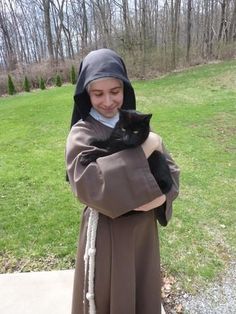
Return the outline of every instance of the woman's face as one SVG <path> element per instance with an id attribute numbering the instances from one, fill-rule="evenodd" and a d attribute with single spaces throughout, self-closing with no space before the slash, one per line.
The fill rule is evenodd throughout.
<path id="1" fill-rule="evenodd" d="M 118 80 L 114 78 L 108 78 L 103 80 L 98 80 L 90 83 L 88 92 L 89 94 L 92 106 L 102 115 L 107 118 L 112 118 L 117 114 L 118 110 L 122 106 L 124 97 L 123 92 L 123 84 Z"/>

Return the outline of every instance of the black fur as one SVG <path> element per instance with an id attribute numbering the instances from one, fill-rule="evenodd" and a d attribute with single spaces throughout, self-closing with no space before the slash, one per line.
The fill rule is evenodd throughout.
<path id="1" fill-rule="evenodd" d="M 152 116 L 151 114 L 143 114 L 133 110 L 120 110 L 120 117 L 109 138 L 105 140 L 95 140 L 90 143 L 91 145 L 101 149 L 101 150 L 82 152 L 79 158 L 82 165 L 87 166 L 90 162 L 94 162 L 97 158 L 115 153 L 122 150 L 139 146 L 147 139 L 150 131 L 150 120 Z M 148 159 L 150 170 L 164 195 L 169 192 L 172 186 L 173 182 L 170 172 L 170 170 L 164 155 L 158 151 L 154 151 Z M 165 213 L 165 203 L 159 207 L 155 209 L 155 215 L 161 225 L 166 226 L 167 224 Z"/>

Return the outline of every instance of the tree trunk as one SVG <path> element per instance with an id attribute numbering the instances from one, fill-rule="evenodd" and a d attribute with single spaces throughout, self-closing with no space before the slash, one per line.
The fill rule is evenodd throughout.
<path id="1" fill-rule="evenodd" d="M 232 15 L 231 20 L 230 26 L 229 28 L 228 41 L 236 41 L 236 1 L 234 1 L 234 6 Z"/>
<path id="2" fill-rule="evenodd" d="M 218 37 L 218 41 L 220 41 L 222 39 L 223 35 L 223 30 L 225 26 L 226 28 L 226 11 L 225 13 L 226 5 L 226 0 L 222 0 L 222 2 L 220 2 L 221 6 L 221 18 L 219 32 Z"/>
<path id="3" fill-rule="evenodd" d="M 187 50 L 186 59 L 188 64 L 190 61 L 190 54 L 191 38 L 191 18 L 192 4 L 192 0 L 188 0 L 187 7 Z"/>
<path id="4" fill-rule="evenodd" d="M 173 3 L 173 0 L 171 0 L 171 17 L 172 23 L 171 21 L 172 27 L 172 67 L 175 68 L 176 68 L 177 51 L 177 47 L 179 35 L 179 20 L 180 8 L 181 0 L 175 0 L 175 3 Z"/>
<path id="5" fill-rule="evenodd" d="M 47 45 L 50 61 L 52 62 L 54 61 L 54 57 L 53 40 L 51 28 L 50 10 L 50 0 L 42 0 L 43 2 L 43 8 L 44 18 L 45 28 L 47 40 Z"/>
<path id="6" fill-rule="evenodd" d="M 8 70 L 14 70 L 16 69 L 17 61 L 15 53 L 12 42 L 11 41 L 11 37 L 9 33 L 8 27 L 7 27 L 6 23 L 3 22 L 6 21 L 6 20 L 2 14 L 0 11 L 0 29 L 2 30 L 3 38 L 4 43 L 6 48 L 6 57 Z"/>
<path id="7" fill-rule="evenodd" d="M 85 48 L 87 48 L 88 32 L 88 22 L 86 10 L 86 5 L 85 0 L 83 0 L 82 3 L 82 10 L 83 14 L 82 23 L 82 32 L 81 39 L 82 55 L 86 54 L 85 53 Z"/>

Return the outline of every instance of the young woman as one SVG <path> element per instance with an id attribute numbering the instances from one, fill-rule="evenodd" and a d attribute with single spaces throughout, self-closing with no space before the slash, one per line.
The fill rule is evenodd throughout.
<path id="1" fill-rule="evenodd" d="M 67 172 L 73 192 L 85 206 L 81 224 L 74 283 L 72 314 L 79 314 L 95 313 L 100 314 L 161 314 L 161 292 L 159 247 L 156 218 L 152 209 L 165 203 L 165 213 L 167 221 L 171 218 L 172 208 L 172 203 L 178 194 L 178 187 L 179 169 L 165 149 L 160 136 L 151 132 L 148 138 L 140 147 L 129 149 L 104 157 L 99 158 L 85 167 L 80 164 L 79 159 L 80 154 L 85 151 L 99 149 L 90 145 L 91 140 L 106 138 L 111 134 L 112 130 L 119 118 L 118 108 L 135 109 L 135 94 L 127 75 L 126 69 L 122 60 L 114 51 L 107 49 L 102 49 L 91 52 L 86 56 L 81 64 L 74 98 L 75 102 L 71 123 L 72 127 L 67 140 L 66 153 Z M 171 190 L 167 195 L 163 195 L 149 169 L 147 159 L 154 150 L 160 150 L 165 154 L 170 168 L 174 183 Z"/>

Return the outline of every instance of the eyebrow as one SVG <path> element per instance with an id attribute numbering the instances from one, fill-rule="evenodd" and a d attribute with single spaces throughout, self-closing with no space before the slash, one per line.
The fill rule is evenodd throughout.
<path id="1" fill-rule="evenodd" d="M 91 88 L 90 91 L 91 93 L 91 91 L 94 92 L 99 91 L 99 92 L 104 90 L 102 89 L 95 89 Z M 117 86 L 112 88 L 109 90 L 122 89 L 122 86 Z"/>

